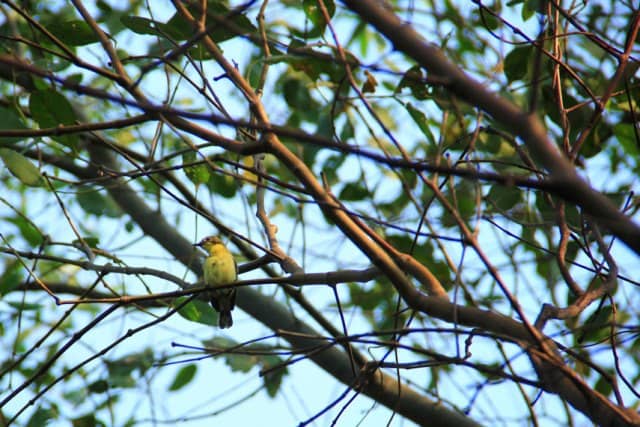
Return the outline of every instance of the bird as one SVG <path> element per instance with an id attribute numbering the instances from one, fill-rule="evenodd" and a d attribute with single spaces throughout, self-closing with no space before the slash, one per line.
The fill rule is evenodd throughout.
<path id="1" fill-rule="evenodd" d="M 209 236 L 204 238 L 199 242 L 193 245 L 203 248 L 208 255 L 203 264 L 203 270 L 204 282 L 206 286 L 214 288 L 234 283 L 237 279 L 237 264 L 232 254 L 226 247 L 220 238 L 216 236 Z M 230 328 L 233 323 L 231 312 L 235 308 L 236 289 L 232 287 L 228 287 L 223 289 L 215 289 L 209 292 L 211 298 L 210 302 L 213 307 L 219 314 L 218 324 L 221 329 Z"/>

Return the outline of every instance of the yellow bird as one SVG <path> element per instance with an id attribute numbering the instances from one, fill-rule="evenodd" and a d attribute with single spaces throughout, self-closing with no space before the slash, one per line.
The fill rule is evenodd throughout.
<path id="1" fill-rule="evenodd" d="M 210 236 L 205 238 L 193 246 L 202 247 L 208 254 L 203 265 L 203 272 L 205 285 L 214 288 L 234 283 L 237 279 L 237 265 L 235 259 L 231 253 L 217 236 Z M 229 328 L 233 324 L 231 312 L 235 305 L 236 289 L 231 287 L 229 288 L 213 290 L 210 293 L 211 298 L 210 302 L 214 309 L 219 312 L 219 328 Z"/>

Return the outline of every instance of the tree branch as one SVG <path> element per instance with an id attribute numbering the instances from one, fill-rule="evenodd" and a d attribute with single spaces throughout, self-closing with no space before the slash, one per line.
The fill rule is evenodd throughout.
<path id="1" fill-rule="evenodd" d="M 490 91 L 482 84 L 471 78 L 447 59 L 440 49 L 428 43 L 408 24 L 402 22 L 381 0 L 343 0 L 347 7 L 356 13 L 364 20 L 376 28 L 392 42 L 395 48 L 413 59 L 430 73 L 443 79 L 442 85 L 456 96 L 485 111 L 506 128 L 520 137 L 536 159 L 550 172 L 552 181 L 558 186 L 558 194 L 566 200 L 582 208 L 599 223 L 618 237 L 639 255 L 640 253 L 640 226 L 625 215 L 606 197 L 592 188 L 578 175 L 570 162 L 549 139 L 543 125 L 537 117 L 524 111 L 507 100 Z"/>

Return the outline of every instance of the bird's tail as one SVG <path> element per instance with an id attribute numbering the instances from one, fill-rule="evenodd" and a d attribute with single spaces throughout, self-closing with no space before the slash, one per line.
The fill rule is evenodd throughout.
<path id="1" fill-rule="evenodd" d="M 221 329 L 229 328 L 233 325 L 232 314 L 231 316 L 231 311 L 221 311 L 219 314 L 219 320 L 218 324 Z"/>
<path id="2" fill-rule="evenodd" d="M 219 327 L 223 329 L 232 327 L 233 322 L 231 312 L 235 305 L 235 296 L 236 294 L 235 289 L 223 289 L 210 292 L 211 298 L 211 304 L 215 310 L 219 312 Z"/>

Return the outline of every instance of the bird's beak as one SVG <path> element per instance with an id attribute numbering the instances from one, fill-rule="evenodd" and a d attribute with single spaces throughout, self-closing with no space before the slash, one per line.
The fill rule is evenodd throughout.
<path id="1" fill-rule="evenodd" d="M 201 245 L 199 241 L 198 243 L 195 243 L 191 245 L 195 247 L 200 247 Z"/>

